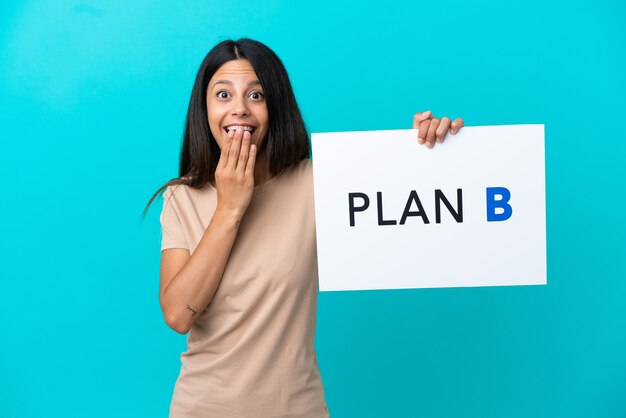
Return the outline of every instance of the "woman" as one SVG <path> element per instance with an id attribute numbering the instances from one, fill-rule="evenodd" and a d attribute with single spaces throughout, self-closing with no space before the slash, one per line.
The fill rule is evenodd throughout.
<path id="1" fill-rule="evenodd" d="M 203 61 L 194 84 L 188 111 L 180 160 L 179 178 L 166 183 L 152 198 L 165 189 L 162 214 L 162 253 L 160 277 L 160 301 L 166 324 L 180 333 L 188 333 L 188 350 L 181 355 L 182 366 L 175 388 L 170 410 L 171 417 L 328 417 L 328 412 L 314 349 L 315 325 L 318 287 L 312 176 L 308 136 L 286 72 L 279 58 L 265 45 L 249 39 L 222 42 L 213 48 Z M 455 133 L 463 124 L 462 120 L 437 119 L 426 112 L 416 114 L 413 127 L 421 129 L 418 141 L 432 147 L 436 139 L 441 142 L 448 131 Z"/>

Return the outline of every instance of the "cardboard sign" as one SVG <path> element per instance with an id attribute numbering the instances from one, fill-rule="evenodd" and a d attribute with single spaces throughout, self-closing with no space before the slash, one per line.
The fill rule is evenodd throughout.
<path id="1" fill-rule="evenodd" d="M 320 291 L 546 284 L 545 166 L 544 161 L 544 125 L 515 125 L 510 126 L 466 127 L 431 149 L 417 143 L 417 130 L 322 133 L 312 133 L 313 162 Z"/>

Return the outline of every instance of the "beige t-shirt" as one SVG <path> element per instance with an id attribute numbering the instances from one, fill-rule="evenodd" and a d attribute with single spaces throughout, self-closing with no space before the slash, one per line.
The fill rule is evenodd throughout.
<path id="1" fill-rule="evenodd" d="M 187 338 L 188 350 L 181 355 L 182 364 L 170 407 L 170 417 L 178 418 L 185 417 L 304 417 L 309 418 L 328 417 L 323 388 L 314 349 L 318 284 L 312 170 L 311 160 L 303 160 L 299 164 L 255 189 L 249 206 L 243 218 L 221 282 L 211 302 L 192 325 Z M 186 248 L 193 253 L 212 217 L 217 203 L 216 189 L 209 185 L 200 190 L 184 186 L 172 186 L 166 189 L 161 217 L 162 231 L 162 249 Z"/>

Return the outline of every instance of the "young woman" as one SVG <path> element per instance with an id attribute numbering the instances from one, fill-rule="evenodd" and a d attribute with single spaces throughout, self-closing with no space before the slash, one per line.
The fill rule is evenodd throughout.
<path id="1" fill-rule="evenodd" d="M 180 158 L 179 177 L 165 184 L 150 201 L 165 189 L 162 214 L 162 252 L 160 276 L 160 303 L 166 323 L 179 333 L 188 333 L 188 350 L 181 355 L 182 368 L 175 387 L 170 410 L 170 417 L 329 417 L 314 347 L 318 285 L 312 174 L 308 136 L 284 66 L 274 52 L 259 42 L 244 39 L 221 42 L 208 53 L 198 72 L 191 95 Z M 463 126 L 463 120 L 436 119 L 428 112 L 415 114 L 413 128 L 419 128 L 419 142 L 432 146 Z"/>

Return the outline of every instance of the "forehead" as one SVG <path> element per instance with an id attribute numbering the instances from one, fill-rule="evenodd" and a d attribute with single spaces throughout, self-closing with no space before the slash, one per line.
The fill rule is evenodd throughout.
<path id="1" fill-rule="evenodd" d="M 246 82 L 255 80 L 259 80 L 252 66 L 248 60 L 241 59 L 225 62 L 215 73 L 208 84 L 212 85 L 223 80 L 237 82 Z"/>

